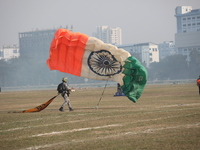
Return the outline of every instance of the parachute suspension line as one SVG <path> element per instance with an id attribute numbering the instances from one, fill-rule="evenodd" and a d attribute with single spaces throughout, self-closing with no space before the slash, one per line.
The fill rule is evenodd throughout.
<path id="1" fill-rule="evenodd" d="M 95 108 L 98 109 L 99 104 L 104 94 L 104 92 L 106 88 L 109 78 L 109 76 L 107 80 L 104 88 L 101 96 Z"/>
<path id="2" fill-rule="evenodd" d="M 78 81 L 77 79 L 76 82 L 73 84 L 77 84 L 81 77 L 78 77 Z"/>

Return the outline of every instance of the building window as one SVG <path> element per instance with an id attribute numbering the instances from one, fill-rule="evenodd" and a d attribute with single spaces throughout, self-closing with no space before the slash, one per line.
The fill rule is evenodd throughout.
<path id="1" fill-rule="evenodd" d="M 185 23 L 186 23 L 186 18 L 182 18 L 182 22 Z"/>

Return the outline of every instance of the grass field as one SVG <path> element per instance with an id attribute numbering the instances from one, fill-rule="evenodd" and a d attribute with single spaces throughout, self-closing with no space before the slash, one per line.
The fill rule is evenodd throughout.
<path id="1" fill-rule="evenodd" d="M 63 102 L 62 96 L 58 96 L 45 110 L 37 113 L 6 113 L 9 111 L 19 111 L 35 107 L 45 102 L 58 93 L 54 90 L 15 92 L 4 92 L 0 93 L 0 150 L 30 150 L 34 149 L 67 150 L 139 150 L 200 150 L 200 98 L 195 84 L 172 84 L 168 85 L 147 85 L 143 94 L 136 104 L 124 97 L 113 97 L 116 91 L 116 87 L 107 87 L 99 106 L 97 110 L 94 108 L 97 104 L 104 88 L 78 89 L 69 96 L 74 110 L 73 112 L 69 112 L 66 105 L 65 113 L 57 111 Z"/>

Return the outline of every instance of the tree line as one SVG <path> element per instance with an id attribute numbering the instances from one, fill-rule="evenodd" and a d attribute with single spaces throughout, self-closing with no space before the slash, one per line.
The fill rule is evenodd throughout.
<path id="1" fill-rule="evenodd" d="M 0 60 L 0 87 L 4 87 L 23 86 L 31 86 L 50 85 L 56 85 L 61 82 L 61 79 L 66 76 L 69 78 L 70 83 L 74 83 L 77 82 L 77 78 L 80 78 L 72 75 L 60 72 L 55 70 L 56 71 L 50 71 L 48 67 L 44 61 L 41 61 L 34 58 L 27 58 L 21 57 L 19 58 L 15 58 L 8 61 Z M 79 81 L 83 81 L 83 79 L 79 79 Z"/>
<path id="2" fill-rule="evenodd" d="M 37 60 L 33 58 L 28 58 L 18 57 L 20 58 L 15 58 L 8 61 L 0 60 L 0 87 L 26 86 L 52 85 L 56 85 L 61 81 L 62 77 L 67 76 L 70 82 L 74 84 L 83 83 L 85 82 L 83 78 L 78 77 L 57 71 L 50 71 L 45 62 Z M 193 79 L 197 78 L 200 74 L 200 52 L 194 49 L 190 54 L 190 60 L 188 63 L 186 60 L 186 56 L 180 55 L 175 55 L 169 56 L 159 62 L 155 62 L 150 64 L 149 68 L 147 68 L 148 74 L 148 81 L 159 80 L 165 80 L 172 79 L 170 80 L 183 79 Z M 94 80 L 89 80 L 89 82 L 99 82 Z M 139 59 L 141 58 L 136 58 Z"/>
<path id="3" fill-rule="evenodd" d="M 182 55 L 174 55 L 168 56 L 159 62 L 157 62 L 151 63 L 148 69 L 149 76 L 149 80 L 166 80 L 171 79 L 169 80 L 186 79 L 197 79 L 200 74 L 200 52 L 196 50 L 192 50 L 190 54 L 190 61 L 188 61 L 186 60 L 186 56 Z"/>

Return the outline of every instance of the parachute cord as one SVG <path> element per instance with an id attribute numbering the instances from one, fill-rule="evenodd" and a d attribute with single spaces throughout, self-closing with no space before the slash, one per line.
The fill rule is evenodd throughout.
<path id="1" fill-rule="evenodd" d="M 104 92 L 106 88 L 109 78 L 107 80 L 104 88 L 101 96 L 95 108 L 98 109 L 99 104 L 104 94 Z"/>

